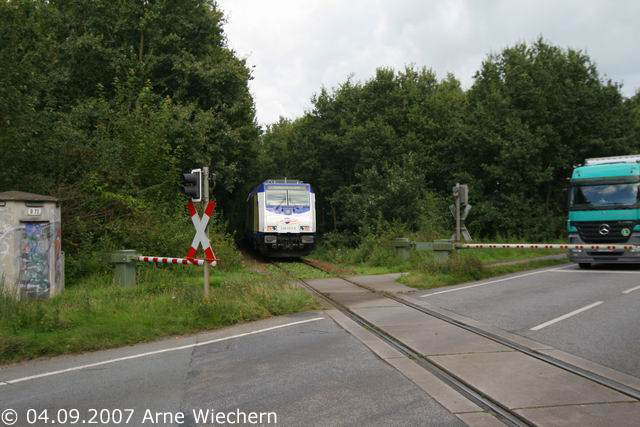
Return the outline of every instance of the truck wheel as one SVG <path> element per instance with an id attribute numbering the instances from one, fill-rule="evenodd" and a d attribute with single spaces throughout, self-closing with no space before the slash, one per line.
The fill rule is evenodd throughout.
<path id="1" fill-rule="evenodd" d="M 578 264 L 580 269 L 587 269 L 591 268 L 592 264 L 590 263 L 580 263 Z"/>

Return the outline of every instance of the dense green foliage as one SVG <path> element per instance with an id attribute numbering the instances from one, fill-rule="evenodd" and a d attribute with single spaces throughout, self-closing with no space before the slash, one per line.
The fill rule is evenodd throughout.
<path id="1" fill-rule="evenodd" d="M 178 186 L 181 171 L 197 165 L 209 165 L 218 180 L 214 192 L 226 213 L 242 208 L 243 195 L 239 188 L 249 180 L 259 130 L 254 121 L 254 106 L 247 85 L 251 72 L 226 46 L 221 13 L 210 0 L 154 1 L 99 0 L 88 2 L 57 0 L 1 0 L 0 7 L 0 147 L 3 166 L 0 170 L 0 190 L 18 190 L 54 195 L 63 200 L 64 248 L 68 255 L 116 246 L 148 251 L 158 255 L 180 256 L 193 235 Z M 71 262 L 71 273 L 77 270 Z"/>
<path id="2" fill-rule="evenodd" d="M 583 52 L 553 46 L 541 39 L 532 44 L 519 44 L 487 57 L 467 91 L 452 74 L 440 79 L 428 68 L 378 69 L 374 77 L 362 83 L 348 79 L 333 90 L 322 89 L 312 100 L 313 109 L 297 119 L 280 119 L 261 136 L 248 86 L 251 70 L 227 46 L 223 29 L 224 19 L 213 0 L 151 1 L 0 0 L 0 191 L 17 190 L 54 195 L 63 201 L 64 249 L 68 256 L 68 277 L 89 269 L 91 262 L 78 263 L 75 255 L 118 247 L 134 248 L 155 255 L 180 256 L 193 233 L 178 186 L 181 171 L 206 163 L 216 175 L 214 194 L 222 213 L 214 222 L 219 235 L 239 229 L 246 191 L 260 179 L 287 176 L 311 181 L 317 192 L 320 232 L 334 232 L 345 243 L 353 243 L 354 237 L 391 229 L 401 233 L 421 232 L 423 238 L 448 237 L 450 188 L 455 182 L 470 183 L 473 208 L 468 224 L 474 236 L 507 236 L 540 239 L 558 238 L 562 231 L 566 180 L 573 166 L 587 157 L 637 152 L 640 147 L 640 94 L 625 100 L 618 84 L 602 80 L 593 61 Z M 98 255 L 84 259 L 102 263 Z"/>
<path id="3" fill-rule="evenodd" d="M 468 174 L 478 201 L 475 223 L 485 234 L 503 230 L 515 234 L 522 230 L 527 236 L 546 237 L 561 230 L 564 219 L 562 213 L 566 197 L 562 191 L 574 165 L 583 162 L 585 158 L 637 152 L 640 142 L 633 137 L 631 116 L 617 85 L 610 82 L 602 82 L 594 65 L 585 54 L 571 50 L 564 51 L 538 40 L 533 46 L 520 45 L 504 51 L 500 56 L 490 56 L 476 76 L 475 83 L 469 92 L 469 127 L 468 142 L 465 147 L 466 161 L 458 168 Z"/>
<path id="4" fill-rule="evenodd" d="M 379 229 L 384 224 L 402 224 L 410 229 L 445 234 L 448 201 L 451 187 L 457 182 L 470 184 L 473 209 L 468 225 L 473 234 L 488 236 L 500 235 L 536 239 L 556 238 L 561 235 L 564 218 L 566 181 L 573 166 L 588 157 L 636 153 L 640 147 L 638 136 L 640 112 L 638 96 L 625 101 L 617 84 L 601 79 L 593 62 L 583 52 L 551 46 L 541 39 L 531 45 L 520 44 L 488 57 L 476 74 L 473 86 L 465 92 L 453 75 L 439 81 L 430 70 L 409 67 L 400 72 L 379 68 L 374 78 L 361 84 L 348 80 L 332 91 L 322 90 L 312 99 L 313 109 L 302 117 L 292 121 L 284 119 L 269 128 L 263 139 L 261 155 L 264 173 L 300 177 L 315 184 L 321 211 L 320 224 L 326 230 L 352 233 Z"/>
<path id="5" fill-rule="evenodd" d="M 416 226 L 424 215 L 430 215 L 439 204 L 436 197 L 427 196 L 427 188 L 446 187 L 440 174 L 447 166 L 434 163 L 435 158 L 452 149 L 464 117 L 465 95 L 458 82 L 451 76 L 440 82 L 431 71 L 408 69 L 403 72 L 397 73 L 387 69 L 379 69 L 375 78 L 364 84 L 354 83 L 348 80 L 332 93 L 323 89 L 313 100 L 314 108 L 312 112 L 293 122 L 283 120 L 272 126 L 264 137 L 263 148 L 264 165 L 270 173 L 304 178 L 315 185 L 318 203 L 322 209 L 319 221 L 326 229 L 353 231 L 374 225 L 381 219 Z"/>

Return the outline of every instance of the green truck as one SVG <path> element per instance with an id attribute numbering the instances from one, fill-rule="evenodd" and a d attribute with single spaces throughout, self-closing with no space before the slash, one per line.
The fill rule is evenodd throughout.
<path id="1" fill-rule="evenodd" d="M 640 245 L 640 200 L 638 191 L 640 183 L 640 155 L 586 159 L 584 165 L 575 168 L 572 175 L 569 199 L 569 212 L 567 224 L 570 244 L 593 244 Z M 597 263 L 640 263 L 640 246 L 636 249 L 625 250 L 611 249 L 570 249 L 569 254 L 570 260 L 579 264 L 580 268 L 588 268 Z"/>

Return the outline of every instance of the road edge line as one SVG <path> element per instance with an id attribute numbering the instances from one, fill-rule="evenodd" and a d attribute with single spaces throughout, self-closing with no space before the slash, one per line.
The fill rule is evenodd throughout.
<path id="1" fill-rule="evenodd" d="M 270 327 L 220 338 L 174 347 L 136 354 L 78 366 L 39 374 L 0 382 L 0 387 L 51 376 L 72 372 L 119 362 L 129 360 L 141 358 L 158 354 L 183 350 L 206 345 L 270 331 L 315 321 L 324 320 L 324 317 L 318 317 Z"/>

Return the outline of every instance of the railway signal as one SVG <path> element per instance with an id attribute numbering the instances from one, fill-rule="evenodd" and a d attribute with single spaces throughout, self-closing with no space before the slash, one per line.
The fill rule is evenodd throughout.
<path id="1" fill-rule="evenodd" d="M 183 173 L 183 179 L 182 192 L 191 198 L 191 202 L 201 202 L 203 195 L 203 173 L 202 169 L 198 168 L 199 169 L 192 169 L 190 173 Z"/>
<path id="2" fill-rule="evenodd" d="M 203 290 L 205 299 L 209 297 L 210 289 L 210 284 L 209 269 L 210 265 L 215 265 L 216 258 L 209 244 L 207 227 L 209 219 L 212 214 L 215 207 L 215 202 L 209 202 L 209 168 L 205 166 L 197 169 L 192 169 L 190 173 L 183 173 L 183 192 L 191 198 L 187 206 L 193 223 L 196 230 L 196 234 L 187 255 L 186 259 L 191 259 L 196 252 L 198 246 L 202 245 L 205 252 L 206 262 L 203 263 L 204 271 L 204 286 Z M 203 202 L 205 209 L 202 219 L 198 217 L 194 202 Z"/>

